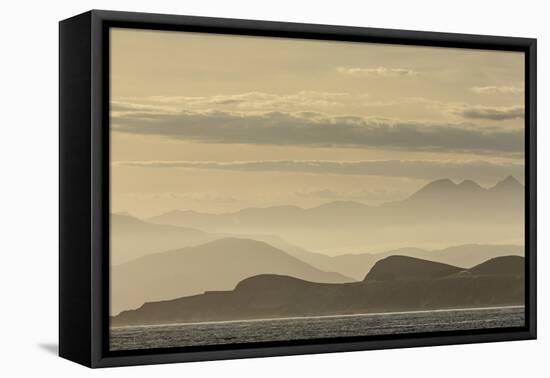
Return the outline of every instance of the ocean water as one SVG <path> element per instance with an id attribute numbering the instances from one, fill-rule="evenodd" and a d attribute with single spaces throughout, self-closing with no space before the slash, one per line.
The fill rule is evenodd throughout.
<path id="1" fill-rule="evenodd" d="M 110 334 L 110 350 L 128 350 L 175 347 L 273 341 L 282 340 L 299 340 L 334 337 L 379 335 L 458 330 L 466 330 L 523 326 L 525 322 L 525 310 L 523 306 L 512 306 L 508 307 L 423 311 L 311 317 L 194 323 L 146 326 L 112 327 Z"/>

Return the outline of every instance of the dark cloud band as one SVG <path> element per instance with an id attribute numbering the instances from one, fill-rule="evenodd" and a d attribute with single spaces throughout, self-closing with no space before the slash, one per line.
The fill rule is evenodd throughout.
<path id="1" fill-rule="evenodd" d="M 455 112 L 465 118 L 472 119 L 482 119 L 487 120 L 500 121 L 518 119 L 524 119 L 524 108 L 519 106 L 515 106 L 511 107 L 497 107 L 493 108 L 489 107 L 467 107 Z"/>
<path id="2" fill-rule="evenodd" d="M 475 128 L 458 125 L 427 125 L 414 122 L 393 122 L 385 120 L 375 120 L 354 116 L 328 116 L 313 112 L 291 113 L 282 112 L 252 113 L 241 114 L 221 111 L 164 113 L 143 111 L 139 111 L 113 114 L 113 130 L 126 133 L 164 136 L 170 138 L 193 140 L 208 143 L 224 143 L 270 145 L 300 145 L 313 147 L 326 146 L 384 148 L 423 151 L 490 153 L 523 155 L 524 134 L 522 129 Z"/>

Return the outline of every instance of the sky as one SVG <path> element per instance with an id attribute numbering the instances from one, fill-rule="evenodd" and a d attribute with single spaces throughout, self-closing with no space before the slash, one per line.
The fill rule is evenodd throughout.
<path id="1" fill-rule="evenodd" d="M 243 208 L 288 205 L 311 207 L 337 200 L 350 200 L 374 205 L 405 198 L 433 179 L 449 178 L 457 182 L 470 178 L 485 186 L 490 186 L 510 175 L 523 182 L 524 156 L 524 53 L 494 51 L 256 37 L 125 29 L 111 29 L 111 210 L 146 217 L 177 209 L 216 213 L 235 211 Z"/>

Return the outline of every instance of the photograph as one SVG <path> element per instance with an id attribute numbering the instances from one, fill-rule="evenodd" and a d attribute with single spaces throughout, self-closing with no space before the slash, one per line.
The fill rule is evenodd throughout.
<path id="1" fill-rule="evenodd" d="M 414 45 L 111 27 L 108 32 L 109 244 L 108 347 L 111 352 L 314 340 L 513 329 L 526 327 L 526 188 L 525 51 L 515 51 Z"/>
<path id="2" fill-rule="evenodd" d="M 224 0 L 108 0 L 6 2 L 3 23 L 2 89 L 6 94 L 1 142 L 3 218 L 2 325 L 0 377 L 76 378 L 292 378 L 496 378 L 544 377 L 549 368 L 550 327 L 541 326 L 550 310 L 550 282 L 546 215 L 550 210 L 550 182 L 544 173 L 550 156 L 544 89 L 550 88 L 550 28 L 543 1 L 525 0 L 520 3 L 466 0 L 453 4 L 435 0 L 366 2 L 342 0 L 336 2 Z"/>

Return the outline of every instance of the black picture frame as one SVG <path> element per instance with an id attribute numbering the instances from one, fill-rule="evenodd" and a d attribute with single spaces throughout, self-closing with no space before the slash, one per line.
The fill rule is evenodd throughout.
<path id="1" fill-rule="evenodd" d="M 59 355 L 89 367 L 101 367 L 319 353 L 531 339 L 536 338 L 536 73 L 536 39 L 335 26 L 152 14 L 93 10 L 62 21 L 59 25 L 59 125 L 60 129 L 59 202 Z M 515 51 L 525 53 L 525 198 L 526 326 L 518 328 L 492 329 L 392 335 L 299 341 L 294 341 L 112 352 L 108 349 L 109 257 L 109 80 L 108 64 L 109 44 L 108 32 L 111 27 L 181 31 L 343 41 L 389 43 L 393 44 Z"/>

